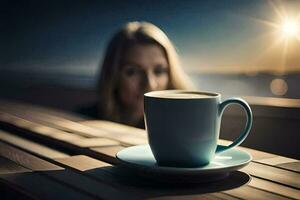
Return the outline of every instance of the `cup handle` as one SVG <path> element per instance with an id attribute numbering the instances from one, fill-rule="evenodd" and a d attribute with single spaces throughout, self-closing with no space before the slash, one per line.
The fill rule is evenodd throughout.
<path id="1" fill-rule="evenodd" d="M 238 104 L 243 108 L 246 113 L 246 119 L 247 119 L 245 128 L 244 129 L 240 134 L 238 138 L 232 143 L 228 146 L 224 146 L 220 145 L 217 146 L 216 153 L 220 153 L 224 151 L 239 145 L 245 140 L 249 133 L 252 126 L 253 118 L 251 109 L 247 102 L 240 98 L 231 98 L 222 102 L 219 106 L 219 114 L 221 118 L 226 107 L 230 104 Z"/>

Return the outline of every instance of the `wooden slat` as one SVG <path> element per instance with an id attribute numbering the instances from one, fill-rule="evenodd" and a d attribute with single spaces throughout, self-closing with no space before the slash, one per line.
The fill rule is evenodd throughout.
<path id="1" fill-rule="evenodd" d="M 249 184 L 249 185 L 255 188 L 271 192 L 279 195 L 286 196 L 287 198 L 300 199 L 300 190 L 281 185 L 281 184 L 274 183 L 270 181 L 265 180 L 253 177 L 252 178 Z"/>
<path id="2" fill-rule="evenodd" d="M 106 135 L 104 137 L 112 139 L 118 141 L 122 144 L 128 146 L 146 144 L 147 142 L 147 136 L 145 130 L 132 127 L 112 122 L 101 120 L 90 120 L 92 121 L 89 121 L 79 122 L 87 126 L 94 127 L 98 129 L 105 130 L 103 131 L 110 133 Z"/>
<path id="3" fill-rule="evenodd" d="M 162 196 L 150 198 L 148 199 L 159 200 L 193 200 L 195 199 L 208 200 L 222 199 L 218 196 L 216 196 L 212 194 L 207 194 L 203 195 L 199 194 L 196 194 L 192 195 L 182 195 L 166 196 Z"/>
<path id="4" fill-rule="evenodd" d="M 0 113 L 0 122 L 1 120 L 3 121 L 13 125 L 20 128 L 24 128 L 26 130 L 34 132 L 34 133 L 59 139 L 60 140 L 71 141 L 76 140 L 80 140 L 86 138 L 86 137 L 79 135 L 74 134 L 51 127 L 39 124 L 35 122 L 30 121 L 17 117 L 7 114 Z"/>
<path id="5" fill-rule="evenodd" d="M 287 169 L 295 171 L 300 172 L 300 162 L 298 161 L 296 162 L 288 163 L 277 165 L 277 166 Z"/>
<path id="6" fill-rule="evenodd" d="M 46 126 L 50 127 L 64 131 L 70 132 L 87 137 L 100 137 L 108 133 L 98 129 L 93 128 L 62 118 L 50 115 L 32 112 L 33 111 L 24 111 L 19 109 L 13 108 L 9 109 L 5 109 L 1 107 L 0 110 L 0 115 L 3 115 L 0 119 L 1 120 L 6 120 L 7 123 L 11 123 L 17 126 L 20 124 L 20 121 L 26 120 L 37 124 Z"/>
<path id="7" fill-rule="evenodd" d="M 300 174 L 295 172 L 290 171 L 269 166 L 263 164 L 251 162 L 251 163 L 241 170 L 252 175 L 256 177 L 258 177 L 274 182 L 292 187 L 299 189 L 300 189 Z"/>
<path id="8" fill-rule="evenodd" d="M 131 135 L 129 134 L 131 133 L 126 134 L 122 133 L 113 133 L 113 132 L 110 134 L 103 137 L 105 137 L 114 140 L 118 141 L 125 146 L 131 146 L 138 145 L 147 144 L 147 140 L 146 140 L 143 138 L 139 138 L 135 136 Z"/>
<path id="9" fill-rule="evenodd" d="M 270 165 L 275 165 L 273 166 L 277 165 L 289 163 L 297 162 L 298 160 L 285 157 L 280 156 L 276 156 L 276 157 L 265 159 L 258 160 L 260 161 L 258 162 L 262 163 Z"/>
<path id="10" fill-rule="evenodd" d="M 17 108 L 21 110 L 28 110 L 33 111 L 37 113 L 46 113 L 50 115 L 55 116 L 73 121 L 81 121 L 86 119 L 86 117 L 80 115 L 80 116 L 74 113 L 70 113 L 64 110 L 64 111 L 58 109 L 50 108 L 33 104 L 26 103 L 9 99 L 9 102 L 8 100 L 0 99 L 0 107 L 3 108 L 11 109 L 12 108 Z"/>
<path id="11" fill-rule="evenodd" d="M 9 123 L 14 124 L 19 127 L 26 128 L 24 129 L 29 129 L 34 127 L 38 125 L 39 124 L 34 123 L 24 119 L 19 118 L 7 113 L 5 113 L 1 111 L 0 112 L 0 120 L 1 122 L 5 122 Z"/>
<path id="12" fill-rule="evenodd" d="M 111 165 L 102 161 L 94 159 L 90 157 L 83 155 L 75 155 L 77 156 L 73 156 L 66 158 L 56 159 L 54 160 L 66 166 L 69 166 L 73 168 L 81 171 L 85 171 L 94 169 L 102 167 L 111 166 Z"/>
<path id="13" fill-rule="evenodd" d="M 79 147 L 84 148 L 98 147 L 113 146 L 120 145 L 120 143 L 114 140 L 109 139 L 105 138 L 88 138 L 79 140 L 71 141 L 69 142 Z"/>
<path id="14" fill-rule="evenodd" d="M 1 156 L 0 157 L 0 174 L 4 174 L 17 173 L 29 172 L 31 171 L 23 167 L 8 159 Z"/>
<path id="15" fill-rule="evenodd" d="M 90 149 L 96 153 L 106 157 L 109 163 L 117 163 L 116 156 L 115 158 L 116 153 L 125 148 L 126 147 L 122 146 L 117 145 L 117 146 L 104 147 L 92 148 Z"/>
<path id="16" fill-rule="evenodd" d="M 131 135 L 133 135 L 139 137 L 144 137 L 146 140 L 146 133 L 144 129 L 137 128 L 130 126 L 122 124 L 104 120 L 90 120 L 86 121 L 80 121 L 79 123 L 84 125 L 100 129 L 105 130 L 109 132 L 124 133 L 128 133 Z"/>
<path id="17" fill-rule="evenodd" d="M 54 160 L 63 165 L 63 167 L 69 167 L 69 168 L 77 170 L 81 172 L 84 172 L 85 175 L 92 176 L 93 178 L 94 174 L 98 174 L 97 180 L 100 180 L 101 182 L 105 182 L 116 187 L 118 187 L 118 180 L 117 178 L 110 175 L 106 172 L 105 167 L 111 167 L 112 165 L 102 161 L 86 156 L 82 155 L 77 155 L 79 156 L 74 156 L 67 158 L 56 159 Z M 111 176 L 110 177 L 107 182 L 107 176 Z M 113 181 L 110 180 L 114 179 L 113 180 Z"/>
<path id="18" fill-rule="evenodd" d="M 69 155 L 56 150 L 50 148 L 31 141 L 21 137 L 14 135 L 10 133 L 6 132 L 0 130 L 0 140 L 1 140 L 19 147 L 37 155 L 47 158 L 57 158 L 68 157 Z"/>
<path id="19" fill-rule="evenodd" d="M 62 130 L 55 128 L 43 125 L 32 121 L 28 121 L 27 119 L 23 119 L 13 115 L 6 113 L 4 113 L 0 111 L 0 122 L 12 125 L 12 126 L 32 132 L 42 136 L 56 137 L 61 140 L 64 140 L 69 141 L 77 139 L 77 140 L 85 138 L 85 136 L 72 134 Z M 87 136 L 91 137 L 90 135 Z"/>
<path id="20" fill-rule="evenodd" d="M 226 191 L 224 191 L 224 193 L 243 199 L 247 199 L 252 200 L 263 199 L 282 200 L 286 200 L 287 198 L 287 197 L 275 194 L 265 191 L 255 188 L 249 186 L 246 186 L 235 189 Z"/>
<path id="21" fill-rule="evenodd" d="M 21 128 L 25 128 L 25 129 L 33 132 L 37 134 L 48 136 L 51 137 L 49 136 L 56 135 L 62 135 L 66 133 L 67 132 L 63 131 L 50 127 L 38 124 L 33 122 L 28 122 L 31 123 L 35 124 L 36 125 L 28 128 L 20 126 L 19 125 L 20 121 L 21 122 L 26 120 L 20 119 L 19 118 L 19 123 L 15 123 L 12 125 L 14 125 Z M 9 121 L 8 122 L 9 124 Z"/>
<path id="22" fill-rule="evenodd" d="M 211 193 L 211 195 L 219 199 L 230 200 L 236 200 L 241 199 L 233 196 L 231 196 L 229 195 L 224 193 Z"/>
<path id="23" fill-rule="evenodd" d="M 265 164 L 279 167 L 290 170 L 297 172 L 300 172 L 300 161 L 298 160 L 285 157 L 279 156 L 277 156 L 272 158 L 260 160 L 257 162 Z"/>
<path id="24" fill-rule="evenodd" d="M 63 170 L 63 168 L 48 162 L 42 159 L 36 157 L 18 149 L 11 146 L 2 142 L 0 142 L 0 155 L 28 169 L 34 169 L 34 171 L 40 171 L 59 170 Z"/>
<path id="25" fill-rule="evenodd" d="M 79 141 L 84 140 L 89 138 L 82 137 L 84 136 L 77 135 L 73 133 L 69 133 L 60 131 L 57 131 L 56 134 L 50 135 L 49 136 L 49 137 L 62 141 L 64 141 L 72 143 L 74 141 Z"/>

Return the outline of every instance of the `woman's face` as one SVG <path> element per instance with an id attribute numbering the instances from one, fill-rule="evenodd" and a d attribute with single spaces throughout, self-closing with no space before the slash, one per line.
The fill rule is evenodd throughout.
<path id="1" fill-rule="evenodd" d="M 138 44 L 131 47 L 126 53 L 122 60 L 120 74 L 119 97 L 123 106 L 125 106 L 127 111 L 131 114 L 133 118 L 140 119 L 143 117 L 143 96 L 145 92 L 156 90 L 162 90 L 167 89 L 169 82 L 169 67 L 168 62 L 165 56 L 163 49 L 157 45 L 153 44 Z"/>

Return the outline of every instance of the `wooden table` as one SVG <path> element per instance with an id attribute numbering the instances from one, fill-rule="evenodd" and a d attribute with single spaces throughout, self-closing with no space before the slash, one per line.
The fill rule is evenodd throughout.
<path id="1" fill-rule="evenodd" d="M 252 154 L 253 160 L 249 165 L 242 169 L 232 173 L 229 177 L 219 181 L 205 184 L 201 183 L 191 185 L 162 183 L 139 177 L 133 172 L 119 166 L 114 154 L 122 149 L 132 145 L 147 144 L 147 138 L 144 130 L 134 128 L 106 121 L 91 121 L 75 115 L 40 107 L 13 102 L 0 101 L 0 199 L 300 199 L 300 162 L 297 160 L 248 148 L 238 147 Z M 229 141 L 220 140 L 220 144 L 227 144 Z"/>

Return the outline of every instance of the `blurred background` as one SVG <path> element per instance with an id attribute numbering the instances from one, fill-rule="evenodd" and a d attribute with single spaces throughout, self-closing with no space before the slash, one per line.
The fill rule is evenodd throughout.
<path id="1" fill-rule="evenodd" d="M 300 83 L 300 1 L 294 0 L 277 1 L 257 0 L 220 0 L 202 1 L 192 0 L 188 1 L 174 0 L 170 1 L 142 0 L 112 1 L 90 0 L 62 0 L 42 1 L 32 0 L 16 1 L 2 0 L 0 8 L 1 17 L 0 58 L 0 97 L 18 100 L 70 110 L 82 104 L 93 102 L 96 97 L 95 86 L 105 48 L 111 36 L 120 26 L 129 21 L 148 21 L 154 23 L 167 33 L 176 46 L 181 58 L 183 68 L 190 76 L 199 89 L 219 92 L 226 96 L 245 96 L 276 97 L 294 99 L 300 99 L 300 91 L 298 87 Z"/>

